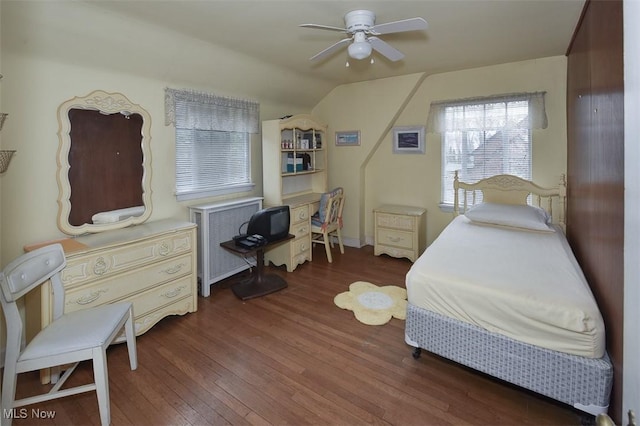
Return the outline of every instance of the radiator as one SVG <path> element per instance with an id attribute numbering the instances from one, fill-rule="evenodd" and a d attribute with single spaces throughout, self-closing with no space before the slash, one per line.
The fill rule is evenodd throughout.
<path id="1" fill-rule="evenodd" d="M 220 247 L 220 243 L 230 240 L 236 235 L 246 230 L 246 223 L 254 213 L 262 208 L 262 198 L 255 197 L 210 204 L 190 206 L 190 221 L 198 225 L 197 240 L 197 271 L 200 294 L 204 297 L 210 296 L 210 286 L 215 283 L 255 265 L 255 259 L 246 259 L 241 256 L 232 253 Z"/>

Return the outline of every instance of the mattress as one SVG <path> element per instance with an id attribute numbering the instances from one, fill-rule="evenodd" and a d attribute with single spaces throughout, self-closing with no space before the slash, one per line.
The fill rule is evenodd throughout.
<path id="1" fill-rule="evenodd" d="M 498 333 L 519 341 L 564 353 L 593 358 L 603 358 L 605 345 L 604 323 L 590 288 L 562 232 L 534 232 L 475 224 L 464 216 L 457 216 L 414 264 L 406 275 L 407 299 L 412 305 Z"/>

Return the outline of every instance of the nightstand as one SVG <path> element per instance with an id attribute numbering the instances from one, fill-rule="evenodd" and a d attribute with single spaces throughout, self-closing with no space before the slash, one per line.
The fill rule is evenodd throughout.
<path id="1" fill-rule="evenodd" d="M 374 209 L 374 220 L 375 234 L 374 255 L 386 254 L 390 256 L 400 258 L 405 257 L 414 262 L 425 248 L 426 234 L 426 209 L 419 207 L 386 204 Z"/>

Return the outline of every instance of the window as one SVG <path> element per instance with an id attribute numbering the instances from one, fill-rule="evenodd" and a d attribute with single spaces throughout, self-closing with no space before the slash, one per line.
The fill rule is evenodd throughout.
<path id="1" fill-rule="evenodd" d="M 259 113 L 259 105 L 254 102 L 221 97 L 202 93 L 166 89 L 165 97 L 167 114 L 166 124 L 174 124 L 176 128 L 176 194 L 178 201 L 246 191 L 252 189 L 254 185 L 251 180 L 251 133 L 258 133 Z"/>
<path id="2" fill-rule="evenodd" d="M 453 179 L 456 170 L 461 181 L 474 182 L 498 174 L 511 174 L 526 179 L 531 179 L 531 149 L 533 128 L 546 128 L 546 114 L 544 110 L 544 93 L 518 94 L 486 98 L 432 103 L 428 123 L 428 129 L 442 134 L 442 162 L 441 199 L 443 205 L 452 205 L 454 200 Z"/>

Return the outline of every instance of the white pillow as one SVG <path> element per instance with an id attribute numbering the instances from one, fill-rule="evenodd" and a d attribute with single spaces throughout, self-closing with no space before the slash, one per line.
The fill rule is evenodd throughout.
<path id="1" fill-rule="evenodd" d="M 492 203 L 482 203 L 472 207 L 465 212 L 465 216 L 475 223 L 486 224 L 517 228 L 536 231 L 551 232 L 556 232 L 549 225 L 551 218 L 547 212 L 541 208 L 535 206 L 523 205 L 512 205 Z"/>

